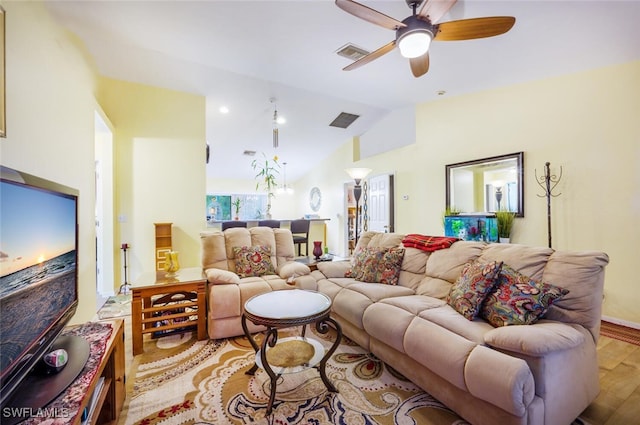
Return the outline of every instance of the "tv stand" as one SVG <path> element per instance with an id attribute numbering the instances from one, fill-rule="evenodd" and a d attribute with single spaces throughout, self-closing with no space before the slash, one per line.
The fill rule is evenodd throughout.
<path id="1" fill-rule="evenodd" d="M 59 373 L 50 375 L 34 373 L 23 382 L 8 404 L 8 408 L 3 410 L 1 420 L 3 425 L 15 424 L 28 418 L 30 411 L 32 416 L 37 413 L 54 416 L 57 424 L 81 424 L 83 412 L 90 402 L 98 384 L 102 379 L 104 383 L 95 394 L 96 406 L 89 420 L 92 425 L 111 425 L 116 424 L 125 399 L 125 356 L 123 319 L 100 322 L 111 324 L 112 330 L 99 361 L 95 366 L 97 370 L 87 388 L 82 387 L 85 394 L 81 401 L 62 408 L 51 408 L 55 403 L 48 404 L 53 400 L 58 400 L 74 390 L 80 383 L 78 375 L 84 368 L 90 353 L 90 344 L 79 336 L 63 335 L 54 343 L 52 349 L 65 348 L 69 355 L 69 362 Z M 27 412 L 27 417 L 21 415 Z"/>

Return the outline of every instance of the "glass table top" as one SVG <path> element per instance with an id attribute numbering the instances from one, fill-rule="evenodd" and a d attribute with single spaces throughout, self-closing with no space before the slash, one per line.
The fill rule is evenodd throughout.
<path id="1" fill-rule="evenodd" d="M 257 295 L 247 300 L 244 307 L 246 312 L 252 315 L 268 319 L 285 319 L 305 317 L 315 315 L 327 310 L 331 307 L 331 299 L 327 296 L 321 293 L 313 291 L 297 289 L 290 290 L 279 290 Z"/>

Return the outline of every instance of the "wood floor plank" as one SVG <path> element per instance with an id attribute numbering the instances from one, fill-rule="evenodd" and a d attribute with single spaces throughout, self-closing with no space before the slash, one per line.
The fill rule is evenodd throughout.
<path id="1" fill-rule="evenodd" d="M 608 420 L 603 425 L 611 425 L 636 424 L 639 422 L 640 414 L 640 388 L 639 388 L 628 398 L 627 398 L 619 408 L 615 410 Z"/>

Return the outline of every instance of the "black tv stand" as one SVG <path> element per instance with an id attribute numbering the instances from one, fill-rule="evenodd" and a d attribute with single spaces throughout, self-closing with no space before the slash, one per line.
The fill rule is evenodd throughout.
<path id="1" fill-rule="evenodd" d="M 90 345 L 83 337 L 69 335 L 64 335 L 57 338 L 49 351 L 64 349 L 68 352 L 68 362 L 63 369 L 56 373 L 46 374 L 43 369 L 36 367 L 20 384 L 6 406 L 16 412 L 22 411 L 25 416 L 17 414 L 2 419 L 3 425 L 12 425 L 25 419 L 29 416 L 29 412 L 43 408 L 62 393 L 68 386 L 74 382 L 84 367 L 90 355 Z"/>

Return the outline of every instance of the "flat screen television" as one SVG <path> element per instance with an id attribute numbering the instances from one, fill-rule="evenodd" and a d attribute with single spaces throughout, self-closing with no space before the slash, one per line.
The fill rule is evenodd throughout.
<path id="1" fill-rule="evenodd" d="M 75 313 L 78 303 L 78 191 L 74 189 L 6 167 L 0 166 L 0 387 L 1 407 L 5 406 L 16 389 L 43 356 Z"/>

